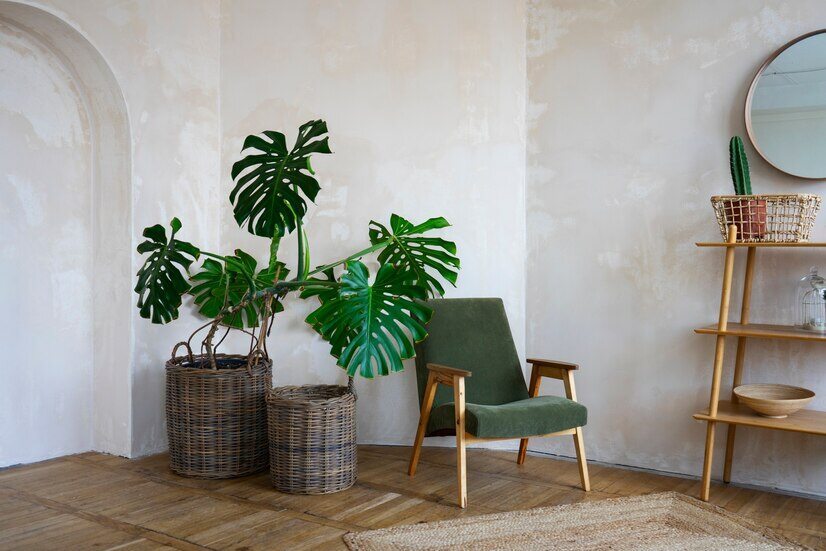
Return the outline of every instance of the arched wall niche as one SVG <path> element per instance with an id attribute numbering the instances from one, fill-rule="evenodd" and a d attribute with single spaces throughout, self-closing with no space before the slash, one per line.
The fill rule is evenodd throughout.
<path id="1" fill-rule="evenodd" d="M 92 410 L 93 429 L 92 442 L 95 450 L 126 456 L 131 455 L 131 431 L 132 323 L 131 292 L 132 252 L 131 143 L 128 113 L 121 89 L 103 56 L 78 30 L 57 16 L 37 7 L 7 0 L 0 0 L 0 20 L 26 33 L 49 49 L 65 66 L 79 92 L 89 127 L 91 151 L 91 211 L 93 345 Z M 43 346 L 49 346 L 48 327 L 26 327 L 19 330 L 42 332 Z"/>

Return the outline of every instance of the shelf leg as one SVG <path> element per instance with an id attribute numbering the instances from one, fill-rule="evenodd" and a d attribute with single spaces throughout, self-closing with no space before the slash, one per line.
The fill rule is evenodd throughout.
<path id="1" fill-rule="evenodd" d="M 735 250 L 733 246 L 726 247 L 724 270 L 719 315 L 718 330 L 723 331 L 727 328 Z M 725 335 L 717 335 L 712 383 L 709 404 L 709 414 L 712 418 L 717 415 L 725 346 Z M 715 431 L 715 422 L 709 420 L 707 430 L 701 494 L 702 501 L 708 501 L 710 488 L 712 460 Z M 728 244 L 736 243 L 737 227 L 733 225 L 728 227 Z"/>
<path id="2" fill-rule="evenodd" d="M 749 323 L 750 303 L 756 251 L 756 247 L 749 247 L 747 253 L 740 321 L 744 325 Z M 732 403 L 737 403 L 738 399 L 732 390 L 741 384 L 747 341 L 745 337 L 738 337 L 735 361 L 731 398 Z M 736 425 L 730 424 L 727 428 L 726 448 L 724 466 L 723 480 L 726 484 L 730 482 L 736 432 Z"/>
<path id="3" fill-rule="evenodd" d="M 727 428 L 726 446 L 723 477 L 723 481 L 726 483 L 731 483 L 731 471 L 733 458 L 735 437 L 736 433 L 736 425 L 729 424 Z"/>
<path id="4" fill-rule="evenodd" d="M 711 471 L 713 460 L 713 452 L 715 433 L 715 422 L 709 420 L 707 430 L 705 448 L 705 458 L 702 477 L 702 482 L 700 498 L 703 501 L 708 501 L 710 496 Z"/>

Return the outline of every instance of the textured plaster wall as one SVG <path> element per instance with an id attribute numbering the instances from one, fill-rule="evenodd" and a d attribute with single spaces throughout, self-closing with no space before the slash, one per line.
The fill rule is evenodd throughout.
<path id="1" fill-rule="evenodd" d="M 131 174 L 99 183 L 109 190 L 120 187 L 129 191 L 116 197 L 104 189 L 92 232 L 100 241 L 127 225 L 129 246 L 119 248 L 119 252 L 133 250 L 143 227 L 179 216 L 184 224 L 183 236 L 207 248 L 217 248 L 223 197 L 219 197 L 220 140 L 219 101 L 219 3 L 215 0 L 137 1 L 52 0 L 28 3 L 54 15 L 85 38 L 112 71 L 129 118 L 129 125 L 115 129 L 115 136 L 102 135 L 102 140 L 127 138 L 127 155 L 131 156 Z M 129 327 L 132 335 L 110 352 L 116 356 L 115 369 L 123 369 L 117 379 L 105 380 L 103 386 L 93 391 L 103 399 L 109 395 L 110 407 L 94 415 L 102 434 L 128 435 L 128 441 L 96 444 L 96 448 L 128 455 L 141 455 L 166 449 L 163 404 L 164 363 L 174 343 L 184 338 L 200 321 L 183 308 L 181 318 L 169 327 L 154 326 L 137 316 L 131 287 L 139 259 L 132 253 L 126 277 L 111 294 L 106 284 L 121 273 L 105 270 L 96 286 L 95 300 L 111 301 L 114 310 L 127 303 L 129 313 L 115 325 Z M 125 404 L 129 411 L 123 423 L 111 424 L 110 413 Z M 17 406 L 36 415 L 45 415 L 35 404 L 23 399 Z M 80 368 L 74 368 L 66 377 L 89 378 Z M 118 395 L 124 378 L 129 379 L 127 396 Z M 91 82 L 91 98 L 106 92 Z M 64 354 L 68 351 L 48 343 L 51 354 Z M 68 238 L 55 226 L 53 238 Z M 80 223 L 81 219 L 70 216 L 63 224 Z M 66 298 L 83 290 L 68 288 Z M 112 327 L 97 327 L 103 334 Z M 105 241 L 99 249 L 107 249 Z"/>
<path id="2" fill-rule="evenodd" d="M 727 166 L 727 139 L 736 133 L 745 136 L 742 106 L 753 73 L 773 50 L 796 36 L 826 26 L 826 12 L 821 1 L 672 1 L 586 2 L 557 0 L 528 2 L 528 35 L 527 350 L 531 353 L 579 362 L 578 392 L 590 412 L 585 441 L 590 459 L 698 475 L 702 467 L 705 426 L 691 419 L 691 413 L 707 405 L 715 340 L 693 334 L 692 328 L 716 321 L 723 259 L 721 252 L 697 249 L 694 241 L 720 239 L 709 202 L 710 195 L 732 192 Z M 826 495 L 826 440 L 812 436 L 742 429 L 738 430 L 733 480 Z M 819 395 L 810 407 L 826 408 L 823 368 L 826 351 L 803 343 L 749 341 L 744 382 L 782 382 L 813 388 Z M 792 323 L 795 280 L 824 258 L 814 251 L 759 251 L 751 317 L 754 322 Z M 756 193 L 826 192 L 826 184 L 805 182 L 775 172 L 747 145 Z M 532 441 L 532 449 L 572 455 L 570 442 Z M 714 475 L 721 476 L 725 431 L 718 430 Z M 730 392 L 733 352 L 731 343 L 724 378 L 724 393 Z M 826 240 L 822 214 L 813 239 Z M 739 312 L 739 284 L 733 293 L 732 312 Z M 736 275 L 742 278 L 743 258 L 738 258 Z"/>
<path id="3" fill-rule="evenodd" d="M 133 238 L 137 244 L 143 227 L 160 222 L 166 224 L 175 215 L 184 223 L 182 236 L 206 248 L 218 248 L 219 216 L 223 198 L 219 196 L 220 127 L 219 122 L 219 10 L 217 1 L 201 0 L 175 1 L 80 2 L 67 0 L 53 3 L 59 14 L 82 30 L 107 60 L 122 89 L 130 117 L 133 162 L 132 185 Z M 200 321 L 184 306 L 180 319 L 169 326 L 156 326 L 138 317 L 136 309 L 132 310 L 133 329 L 132 372 L 132 455 L 142 455 L 166 449 L 164 422 L 164 364 L 174 343 L 184 339 Z M 138 257 L 133 257 L 133 274 L 138 270 Z M 124 290 L 134 303 L 135 297 L 130 288 Z M 131 357 L 124 350 L 124 361 Z"/>
<path id="4" fill-rule="evenodd" d="M 462 264 L 458 288 L 449 290 L 449 296 L 500 296 L 504 299 L 520 353 L 524 346 L 525 22 L 523 3 L 490 1 L 423 2 L 365 0 L 345 2 L 246 1 L 222 3 L 221 117 L 223 130 L 222 174 L 228 174 L 246 135 L 268 129 L 285 130 L 291 142 L 300 123 L 318 117 L 327 120 L 334 154 L 313 159 L 323 189 L 306 220 L 314 264 L 321 265 L 367 246 L 369 220 L 387 221 L 394 212 L 416 221 L 443 214 L 454 226 L 443 234 L 457 242 Z M 404 372 L 371 381 L 357 381 L 359 441 L 363 442 L 410 444 L 418 415 L 414 368 L 410 361 Z M 296 300 L 287 303 L 288 314 L 279 317 L 269 346 L 275 362 L 275 384 L 340 383 L 346 379 L 329 354 L 329 347 L 302 322 L 314 305 Z M 222 196 L 222 243 L 226 251 L 237 244 L 265 259 L 267 242 L 238 229 Z M 281 243 L 289 263 L 295 260 L 293 236 Z M 229 178 L 222 179 L 224 193 L 231 189 Z"/>
<path id="5" fill-rule="evenodd" d="M 92 387 L 93 365 L 92 317 L 91 174 L 89 127 L 82 101 L 68 70 L 47 47 L 19 28 L 0 18 L 0 137 L 0 217 L 1 221 L 0 244 L 0 307 L 5 314 L 2 325 L 5 359 L 0 398 L 0 466 L 88 450 L 92 445 Z M 41 324 L 50 332 L 50 346 L 44 346 Z M 61 167 L 59 180 L 55 178 L 55 167 Z"/>
<path id="6" fill-rule="evenodd" d="M 284 129 L 291 140 L 298 125 L 316 116 L 328 120 L 334 154 L 315 161 L 323 190 L 309 216 L 309 235 L 316 264 L 345 255 L 367 243 L 367 222 L 396 212 L 415 220 L 444 214 L 455 226 L 445 234 L 457 241 L 464 266 L 454 296 L 503 296 L 520 352 L 580 362 L 578 392 L 592 413 L 585 440 L 592 459 L 693 474 L 700 473 L 704 429 L 689 416 L 706 403 L 713 342 L 690 331 L 716 318 L 722 255 L 694 248 L 693 241 L 718 238 L 708 200 L 710 194 L 730 191 L 725 144 L 730 135 L 744 132 L 740 105 L 753 72 L 774 48 L 800 33 L 826 26 L 826 15 L 817 1 L 747 1 L 527 2 L 275 2 L 51 0 L 30 3 L 62 19 L 96 50 L 117 84 L 129 123 L 115 125 L 107 139 L 94 141 L 101 107 L 87 104 L 91 144 L 126 138 L 126 154 L 116 153 L 128 174 L 88 190 L 77 178 L 78 193 L 59 204 L 78 211 L 61 222 L 90 232 L 94 251 L 108 250 L 104 237 L 124 231 L 134 247 L 144 226 L 178 216 L 184 221 L 183 236 L 207 248 L 229 252 L 237 245 L 266 258 L 265 244 L 235 227 L 225 193 L 232 187 L 227 174 L 245 135 L 267 129 Z M 172 327 L 156 327 L 137 317 L 129 285 L 111 283 L 104 294 L 95 293 L 93 310 L 109 301 L 130 306 L 124 323 L 132 334 L 113 347 L 123 361 L 89 384 L 89 366 L 40 377 L 83 381 L 76 402 L 78 424 L 94 416 L 93 435 L 83 433 L 74 442 L 132 456 L 164 450 L 163 363 L 170 349 L 200 322 L 186 307 Z M 740 430 L 734 480 L 826 494 L 825 442 L 814 437 Z M 412 365 L 403 373 L 358 385 L 360 441 L 408 444 L 417 413 Z M 312 305 L 295 301 L 277 323 L 272 342 L 276 384 L 344 381 L 324 345 L 302 322 Z M 791 322 L 794 283 L 818 257 L 808 252 L 764 251 L 759 255 L 752 320 Z M 750 342 L 746 382 L 780 380 L 809 387 L 823 394 L 820 366 L 826 353 L 805 344 Z M 750 150 L 755 188 L 761 192 L 826 191 L 824 184 L 806 183 L 775 173 Z M 2 210 L 19 230 L 38 218 L 36 208 L 10 209 L 28 196 L 4 179 Z M 82 174 L 84 137 L 53 150 Z M 533 449 L 572 454 L 569 441 L 532 441 Z M 64 136 L 83 136 L 81 116 L 67 110 Z M 39 407 L 22 399 L 5 417 L 42 415 Z M 83 300 L 82 281 L 62 300 Z M 292 237 L 284 242 L 287 262 L 294 261 Z M 133 255 L 127 262 L 129 281 L 139 265 Z M 88 398 L 107 407 L 90 414 Z M 34 228 L 63 239 L 68 232 Z M 826 240 L 822 222 L 813 237 Z M 108 330 L 96 315 L 95 332 Z M 74 399 L 67 390 L 52 401 Z M 126 433 L 126 443 L 106 439 Z M 61 450 L 31 454 L 32 460 Z M 64 102 L 73 96 L 54 90 Z M 82 202 L 93 204 L 90 218 Z M 820 396 L 812 407 L 826 407 Z"/>
<path id="7" fill-rule="evenodd" d="M 310 237 L 317 262 L 339 257 L 366 244 L 369 219 L 387 220 L 392 211 L 416 220 L 443 214 L 457 226 L 448 235 L 458 242 L 463 263 L 459 287 L 451 296 L 494 295 L 505 298 L 520 351 L 524 343 L 525 30 L 524 5 L 517 4 L 366 2 L 326 3 L 182 1 L 172 2 L 50 0 L 26 4 L 52 14 L 90 43 L 112 73 L 129 119 L 111 138 L 127 136 L 131 174 L 100 185 L 121 187 L 128 193 L 102 200 L 98 212 L 123 215 L 132 244 L 119 250 L 134 249 L 143 227 L 178 215 L 184 223 L 183 237 L 209 249 L 228 251 L 239 245 L 266 258 L 264 246 L 234 226 L 226 193 L 230 189 L 229 170 L 245 135 L 270 128 L 290 131 L 309 118 L 324 117 L 330 124 L 335 155 L 317 162 L 324 190 L 310 217 Z M 184 305 L 180 319 L 168 327 L 153 326 L 136 315 L 132 290 L 121 281 L 112 295 L 93 293 L 96 304 L 110 299 L 130 304 L 126 321 L 107 324 L 95 316 L 102 343 L 115 342 L 105 333 L 113 327 L 130 327 L 131 337 L 116 346 L 120 362 L 103 377 L 93 376 L 93 393 L 108 405 L 91 415 L 103 436 L 90 446 L 127 455 L 141 455 L 164 450 L 163 364 L 173 344 L 184 339 L 199 321 Z M 407 443 L 412 436 L 417 412 L 412 363 L 404 373 L 359 386 L 361 441 Z M 274 345 L 277 384 L 343 381 L 343 376 L 321 343 L 302 321 L 311 306 L 297 302 L 280 322 Z M 104 237 L 117 229 L 93 216 L 91 234 Z M 90 374 L 75 366 L 61 375 L 88 381 Z M 139 264 L 133 253 L 127 272 L 130 282 Z M 128 410 L 122 422 L 109 416 L 123 406 Z M 286 260 L 292 260 L 294 242 L 286 240 Z M 108 443 L 107 437 L 127 435 L 126 442 Z M 36 406 L 25 403 L 32 416 L 44 414 Z M 101 286 L 111 272 L 106 270 L 96 284 Z"/>

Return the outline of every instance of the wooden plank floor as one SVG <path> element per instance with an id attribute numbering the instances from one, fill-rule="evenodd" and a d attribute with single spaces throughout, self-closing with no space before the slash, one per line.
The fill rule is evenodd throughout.
<path id="1" fill-rule="evenodd" d="M 278 493 L 270 487 L 267 474 L 225 481 L 205 481 L 179 477 L 168 471 L 166 455 L 130 460 L 91 452 L 0 471 L 0 549 L 114 549 L 131 551 L 149 549 L 230 549 L 250 551 L 261 549 L 345 549 L 340 537 L 345 532 L 504 511 L 674 490 L 696 496 L 699 490 L 698 481 L 601 466 L 591 465 L 592 493 L 579 491 L 576 463 L 529 455 L 524 466 L 516 466 L 515 453 L 481 450 L 468 450 L 469 508 L 463 511 L 455 507 L 455 457 L 453 449 L 425 448 L 416 478 L 408 478 L 405 467 L 411 448 L 364 446 L 359 449 L 360 472 L 357 484 L 347 491 L 325 496 L 295 496 Z M 815 549 L 826 549 L 826 501 L 812 500 L 716 484 L 712 490 L 712 502 L 754 520 Z"/>

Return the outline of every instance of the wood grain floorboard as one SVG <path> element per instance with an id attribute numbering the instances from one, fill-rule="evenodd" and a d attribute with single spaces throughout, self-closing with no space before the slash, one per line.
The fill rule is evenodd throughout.
<path id="1" fill-rule="evenodd" d="M 359 478 L 355 486 L 343 492 L 324 496 L 285 495 L 271 488 L 267 473 L 231 480 L 202 480 L 180 477 L 169 471 L 165 454 L 132 460 L 91 452 L 0 471 L 0 549 L 98 549 L 136 551 L 161 549 L 254 551 L 276 549 L 345 549 L 341 537 L 346 532 L 478 515 L 482 514 L 675 490 L 696 497 L 700 481 L 598 465 L 591 465 L 592 491 L 586 494 L 579 489 L 579 476 L 575 462 L 530 455 L 523 466 L 516 465 L 514 452 L 474 449 L 468 451 L 469 506 L 465 511 L 455 507 L 455 450 L 448 448 L 424 448 L 416 477 L 406 476 L 410 447 L 361 446 L 359 450 Z M 816 549 L 826 549 L 826 502 L 719 484 L 713 487 L 712 502 Z"/>

